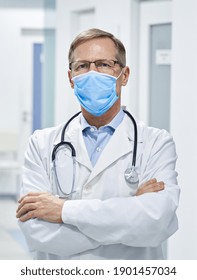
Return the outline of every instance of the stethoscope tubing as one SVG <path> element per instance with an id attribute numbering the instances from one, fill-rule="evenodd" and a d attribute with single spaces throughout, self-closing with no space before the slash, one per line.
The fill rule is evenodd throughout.
<path id="1" fill-rule="evenodd" d="M 79 112 L 78 112 L 70 118 L 64 126 L 62 130 L 61 137 L 61 142 L 59 143 L 64 142 L 65 132 L 68 126 L 72 120 L 78 116 L 81 112 L 80 110 Z"/>
<path id="2" fill-rule="evenodd" d="M 133 151 L 132 166 L 136 167 L 135 166 L 136 164 L 137 150 L 137 143 L 138 139 L 137 130 L 137 126 L 136 122 L 134 118 L 128 111 L 124 109 L 124 111 L 123 109 L 124 113 L 126 113 L 131 120 L 132 120 L 134 128 L 134 144 Z"/>
<path id="3" fill-rule="evenodd" d="M 72 121 L 75 118 L 82 112 L 80 111 L 74 115 L 70 118 L 64 126 L 61 133 L 61 141 L 57 144 L 55 146 L 52 152 L 52 160 L 55 171 L 55 174 L 58 186 L 60 190 L 65 197 L 69 197 L 73 192 L 67 193 L 63 192 L 58 179 L 58 175 L 56 170 L 56 166 L 55 162 L 56 154 L 61 147 L 64 146 L 69 146 L 73 160 L 74 168 L 74 175 L 73 173 L 74 179 L 72 185 L 72 190 L 74 189 L 74 185 L 76 172 L 76 151 L 74 147 L 71 142 L 64 141 L 65 133 L 68 126 Z M 137 174 L 135 170 L 136 161 L 137 153 L 137 142 L 138 138 L 137 131 L 137 126 L 136 122 L 134 118 L 128 111 L 124 109 L 124 113 L 130 118 L 133 124 L 134 130 L 134 141 L 133 148 L 132 165 L 128 170 L 132 173 L 126 175 L 125 174 L 125 179 L 130 183 L 135 183 L 139 180 Z M 130 182 L 130 177 L 136 178 L 138 180 L 135 180 Z M 134 173 L 134 177 L 129 175 Z"/>
<path id="4" fill-rule="evenodd" d="M 68 126 L 74 118 L 75 118 L 82 112 L 80 111 L 78 112 L 70 118 L 64 126 L 61 133 L 61 139 L 60 143 L 57 144 L 54 148 L 52 152 L 52 161 L 56 160 L 55 159 L 56 153 L 58 149 L 62 146 L 67 145 L 70 147 L 72 154 L 73 157 L 76 157 L 76 153 L 75 149 L 71 143 L 66 141 L 64 141 L 65 133 Z M 124 113 L 130 118 L 133 124 L 134 128 L 134 137 L 133 154 L 132 161 L 132 165 L 134 168 L 136 164 L 137 150 L 137 126 L 136 122 L 134 118 L 128 111 L 124 109 Z"/>
<path id="5" fill-rule="evenodd" d="M 68 145 L 70 147 L 72 155 L 72 157 L 76 157 L 76 153 L 75 149 L 71 143 L 66 141 L 62 141 L 56 145 L 55 146 L 52 152 L 52 163 L 55 159 L 56 153 L 58 149 L 62 146 L 64 146 Z"/>
<path id="6" fill-rule="evenodd" d="M 53 162 L 53 166 L 55 174 L 56 181 L 58 185 L 58 187 L 62 194 L 67 198 L 73 193 L 75 192 L 73 191 L 72 191 L 69 193 L 64 192 L 59 181 L 57 171 L 55 160 Z M 71 191 L 72 190 L 74 189 L 76 174 L 76 164 L 75 157 L 72 157 L 73 161 L 73 179 Z"/>

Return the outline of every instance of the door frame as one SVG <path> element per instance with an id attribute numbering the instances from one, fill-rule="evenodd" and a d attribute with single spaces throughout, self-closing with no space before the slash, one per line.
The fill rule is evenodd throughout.
<path id="1" fill-rule="evenodd" d="M 140 33 L 139 56 L 139 92 L 138 115 L 139 119 L 148 124 L 149 120 L 149 99 L 150 79 L 150 75 L 149 71 L 150 67 L 150 27 L 153 25 L 172 23 L 172 1 L 147 1 L 140 3 Z"/>
<path id="2" fill-rule="evenodd" d="M 23 54 L 21 58 L 21 63 L 20 67 L 26 72 L 26 79 L 21 82 L 20 89 L 20 114 L 19 127 L 20 131 L 19 142 L 19 157 L 21 162 L 23 162 L 24 153 L 26 149 L 29 137 L 32 133 L 33 111 L 32 113 L 33 107 L 33 46 L 35 43 L 39 43 L 43 44 L 44 42 L 43 29 L 25 28 L 21 28 L 21 42 L 23 50 L 22 49 Z"/>

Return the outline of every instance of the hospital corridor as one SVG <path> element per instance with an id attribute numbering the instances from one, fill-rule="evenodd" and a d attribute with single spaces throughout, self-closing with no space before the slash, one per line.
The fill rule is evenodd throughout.
<path id="1" fill-rule="evenodd" d="M 106 246 L 112 246 L 108 259 L 112 256 L 116 244 L 123 257 L 126 249 L 128 260 L 130 247 L 134 257 L 139 248 L 151 250 L 159 248 L 158 255 L 170 260 L 197 260 L 197 190 L 196 186 L 197 136 L 197 93 L 197 0 L 191 0 L 20 0 L 0 0 L 0 260 L 33 260 L 29 248 L 36 253 L 37 247 L 41 259 L 46 257 L 44 249 L 49 245 L 49 240 L 54 242 L 46 254 L 71 259 L 106 256 Z M 32 210 L 30 204 L 29 212 L 18 201 L 21 193 L 47 191 L 58 199 L 70 199 L 69 204 L 58 204 L 61 213 L 53 224 L 47 223 L 45 228 L 45 220 L 36 216 L 23 221 L 16 218 L 16 210 L 20 204 L 18 218 L 22 219 Z M 155 173 L 163 188 L 161 203 L 151 198 L 139 211 L 135 219 L 127 221 L 123 208 L 133 213 L 135 209 L 123 202 L 114 208 L 110 198 L 125 198 L 135 196 L 137 188 L 142 184 L 154 178 Z M 106 43 L 102 36 L 95 39 L 98 49 L 106 49 L 111 51 L 97 54 L 89 41 L 82 41 L 72 49 L 70 44 L 78 34 L 88 30 L 104 31 L 108 34 L 112 34 L 123 43 L 122 49 L 111 42 Z M 159 203 L 157 215 L 161 215 L 163 223 L 160 227 L 155 223 L 156 232 L 159 227 L 158 243 L 149 234 L 150 244 L 143 235 L 146 222 L 151 229 L 152 206 L 157 207 L 152 201 Z M 101 211 L 99 218 L 93 219 L 94 210 L 99 208 L 103 201 L 108 199 L 112 204 L 108 205 L 110 220 L 108 234 L 104 235 L 99 224 L 95 231 L 90 221 L 107 221 L 108 216 Z M 121 106 L 109 121 L 95 125 L 84 117 L 89 115 L 100 117 L 120 101 Z M 160 145 L 153 145 L 155 134 L 149 130 L 151 142 L 144 144 L 149 138 L 144 137 L 143 125 L 161 133 L 158 137 Z M 94 100 L 94 86 L 106 103 L 106 110 L 98 107 L 103 101 Z M 140 215 L 142 226 L 136 223 L 134 246 L 130 231 Z M 95 199 L 95 204 L 83 208 L 82 203 Z M 43 231 L 37 235 L 37 220 L 41 221 Z M 69 253 L 61 251 L 61 242 L 66 242 Z M 100 86 L 87 83 L 95 78 Z M 75 215 L 88 222 L 75 221 Z M 111 101 L 104 95 L 111 90 Z M 68 177 L 64 176 L 66 168 L 70 170 Z M 83 113 L 72 118 L 81 108 Z M 123 235 L 125 242 L 120 241 L 119 234 Z M 73 242 L 76 246 L 75 250 L 69 245 Z M 114 50 L 115 46 L 120 54 L 120 58 Z M 63 214 L 64 207 L 70 215 Z M 90 95 L 93 101 L 86 103 Z M 109 232 L 114 227 L 118 232 Z M 83 209 L 83 216 L 77 212 Z M 64 233 L 70 240 L 64 240 Z M 27 232 L 27 243 L 24 236 Z M 126 112 L 130 112 L 131 120 Z M 97 146 L 96 137 L 100 142 Z M 158 162 L 164 165 L 158 167 Z M 136 207 L 142 204 L 136 202 Z M 28 239 L 29 232 L 33 233 Z"/>

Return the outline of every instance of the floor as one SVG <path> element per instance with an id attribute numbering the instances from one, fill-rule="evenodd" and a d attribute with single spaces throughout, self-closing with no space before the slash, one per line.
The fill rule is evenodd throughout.
<path id="1" fill-rule="evenodd" d="M 17 202 L 12 197 L 0 196 L 0 260 L 26 260 L 31 259 L 31 255 L 28 253 L 28 249 L 23 235 L 18 226 L 17 221 L 15 214 L 17 206 Z"/>

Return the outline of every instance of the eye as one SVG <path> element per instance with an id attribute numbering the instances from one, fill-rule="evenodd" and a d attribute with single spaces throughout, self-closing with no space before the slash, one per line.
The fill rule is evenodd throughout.
<path id="1" fill-rule="evenodd" d="M 111 68 L 112 67 L 109 62 L 105 61 L 97 61 L 97 65 L 95 65 L 99 68 Z"/>
<path id="2" fill-rule="evenodd" d="M 88 69 L 88 63 L 82 62 L 78 63 L 75 65 L 75 71 L 80 71 Z"/>

